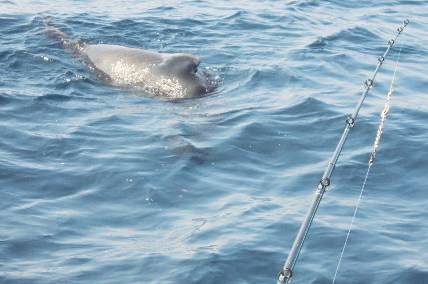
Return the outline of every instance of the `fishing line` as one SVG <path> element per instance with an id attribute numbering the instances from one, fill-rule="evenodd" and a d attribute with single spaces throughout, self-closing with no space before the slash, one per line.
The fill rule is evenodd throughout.
<path id="1" fill-rule="evenodd" d="M 381 118 L 373 145 L 368 163 L 368 167 L 365 176 L 360 192 L 359 197 L 356 203 L 354 211 L 345 239 L 334 275 L 332 282 L 334 284 L 338 274 L 341 265 L 345 250 L 347 246 L 349 239 L 356 217 L 363 195 L 369 174 L 372 167 L 375 161 L 377 149 L 379 146 L 382 135 L 384 131 L 385 122 L 390 109 L 390 103 L 391 97 L 394 91 L 394 84 L 396 77 L 396 73 L 398 69 L 399 61 L 401 53 L 401 49 L 398 53 L 393 76 L 383 109 L 381 113 Z"/>

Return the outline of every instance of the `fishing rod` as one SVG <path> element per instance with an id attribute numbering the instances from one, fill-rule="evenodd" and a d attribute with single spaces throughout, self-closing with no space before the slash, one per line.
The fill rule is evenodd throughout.
<path id="1" fill-rule="evenodd" d="M 316 213 L 323 196 L 326 190 L 330 184 L 330 180 L 340 154 L 344 146 L 350 130 L 354 127 L 358 114 L 365 99 L 369 91 L 373 86 L 374 81 L 386 57 L 394 45 L 398 37 L 409 23 L 407 18 L 398 29 L 397 27 L 397 33 L 394 38 L 388 41 L 387 47 L 383 55 L 378 58 L 378 62 L 372 77 L 366 80 L 364 84 L 364 90 L 361 95 L 360 99 L 352 115 L 348 116 L 346 119 L 346 124 L 341 137 L 317 187 L 313 201 L 301 225 L 285 263 L 278 276 L 277 284 L 283 284 L 288 283 L 293 276 L 293 270 L 299 256 L 300 252 Z"/>

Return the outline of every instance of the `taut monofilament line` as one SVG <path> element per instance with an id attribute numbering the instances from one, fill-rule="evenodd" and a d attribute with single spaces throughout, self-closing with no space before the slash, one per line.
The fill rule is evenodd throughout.
<path id="1" fill-rule="evenodd" d="M 339 271 L 347 244 L 353 227 L 359 207 L 361 201 L 363 196 L 364 191 L 370 171 L 375 161 L 378 147 L 379 147 L 383 132 L 384 132 L 385 122 L 387 118 L 390 108 L 390 103 L 391 97 L 394 91 L 394 85 L 398 68 L 399 61 L 401 49 L 396 60 L 395 68 L 392 81 L 391 82 L 389 90 L 387 94 L 385 104 L 380 116 L 380 121 L 376 135 L 372 147 L 368 163 L 368 167 L 361 187 L 359 196 L 357 201 L 355 207 L 342 249 L 339 258 L 335 272 L 333 277 L 332 284 L 334 284 L 338 275 Z"/>
<path id="2" fill-rule="evenodd" d="M 289 282 L 293 275 L 293 270 L 306 237 L 316 213 L 319 205 L 326 190 L 330 184 L 330 180 L 336 164 L 348 136 L 349 132 L 354 126 L 360 109 L 369 91 L 372 87 L 375 79 L 385 59 L 394 45 L 398 37 L 409 23 L 407 18 L 398 29 L 397 27 L 397 33 L 394 38 L 388 41 L 387 47 L 383 55 L 378 58 L 378 63 L 371 78 L 370 78 L 365 81 L 364 90 L 356 107 L 353 114 L 347 117 L 346 121 L 346 125 L 341 137 L 331 158 L 326 169 L 323 174 L 315 193 L 314 199 L 301 225 L 292 247 L 285 263 L 278 277 L 277 284 L 289 283 Z"/>

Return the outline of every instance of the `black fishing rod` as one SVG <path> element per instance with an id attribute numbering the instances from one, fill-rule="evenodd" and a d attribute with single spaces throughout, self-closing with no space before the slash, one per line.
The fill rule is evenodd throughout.
<path id="1" fill-rule="evenodd" d="M 388 41 L 387 47 L 383 55 L 378 58 L 378 63 L 372 77 L 366 80 L 364 84 L 365 88 L 355 109 L 353 114 L 347 117 L 345 128 L 333 154 L 324 172 L 315 192 L 315 196 L 304 220 L 301 225 L 292 247 L 285 263 L 278 277 L 277 284 L 283 284 L 288 283 L 293 276 L 293 270 L 308 232 L 312 223 L 319 205 L 326 190 L 330 184 L 330 180 L 340 154 L 344 146 L 350 130 L 354 127 L 358 114 L 365 99 L 369 91 L 372 87 L 375 79 L 386 57 L 394 45 L 398 37 L 409 23 L 407 18 L 398 29 L 397 27 L 397 33 L 394 38 Z"/>

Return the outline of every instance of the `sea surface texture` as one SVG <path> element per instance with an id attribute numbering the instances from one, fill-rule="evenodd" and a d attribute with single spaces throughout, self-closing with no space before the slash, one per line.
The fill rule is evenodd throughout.
<path id="1" fill-rule="evenodd" d="M 369 155 L 398 56 L 401 52 L 389 117 L 343 259 L 336 283 L 428 283 L 428 1 L 204 1 L 190 0 L 156 1 L 10 1 L 0 0 L 0 283 L 181 283 L 225 284 L 248 283 L 275 283 L 319 182 L 344 128 L 346 116 L 354 111 L 364 85 L 397 29 L 407 17 L 410 21 L 383 65 L 352 129 L 294 271 L 294 284 L 331 283 L 368 164 Z M 181 51 L 202 57 L 201 66 L 217 84 L 214 91 L 200 98 L 173 100 L 152 96 L 137 88 L 112 86 L 92 72 L 79 57 L 68 52 L 45 34 L 43 20 L 48 15 L 52 24 L 73 39 L 86 43 L 114 44 L 168 53 Z"/>

